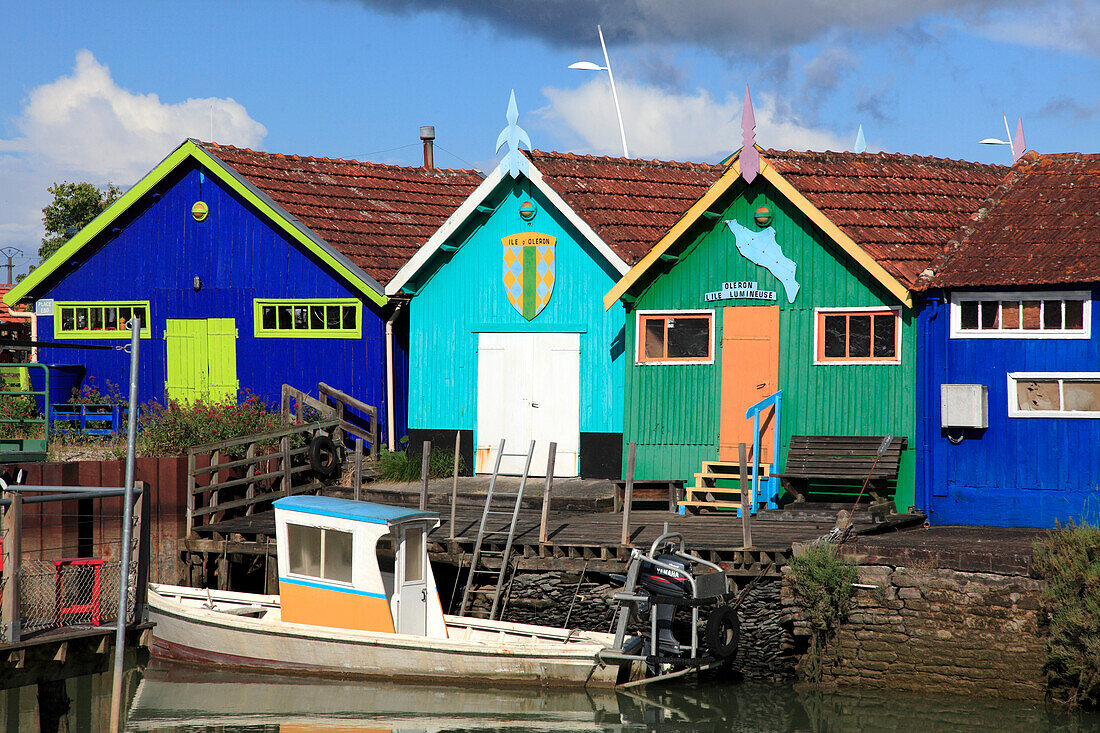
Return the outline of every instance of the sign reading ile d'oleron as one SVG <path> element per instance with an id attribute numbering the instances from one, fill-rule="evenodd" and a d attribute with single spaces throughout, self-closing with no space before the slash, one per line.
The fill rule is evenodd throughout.
<path id="1" fill-rule="evenodd" d="M 706 301 L 711 301 L 735 299 L 755 299 L 776 301 L 776 291 L 759 291 L 757 282 L 746 282 L 736 281 L 734 282 L 723 282 L 721 291 L 707 292 L 704 296 Z"/>

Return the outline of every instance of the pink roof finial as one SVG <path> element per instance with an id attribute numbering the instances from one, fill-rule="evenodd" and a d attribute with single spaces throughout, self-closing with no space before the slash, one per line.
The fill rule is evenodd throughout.
<path id="1" fill-rule="evenodd" d="M 1018 123 L 1015 135 L 1011 143 L 1011 147 L 1014 163 L 1020 159 L 1026 150 L 1026 146 L 1022 124 L 1022 118 L 1018 118 Z"/>
<path id="2" fill-rule="evenodd" d="M 748 84 L 746 84 L 746 90 L 742 118 L 743 144 L 739 159 L 741 176 L 747 183 L 751 183 L 759 172 L 759 156 L 755 142 L 755 119 Z"/>

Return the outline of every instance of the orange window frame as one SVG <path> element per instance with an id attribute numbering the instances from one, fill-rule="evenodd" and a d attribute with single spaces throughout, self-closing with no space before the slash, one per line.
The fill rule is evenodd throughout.
<path id="1" fill-rule="evenodd" d="M 693 311 L 689 312 L 658 312 L 638 314 L 637 336 L 636 363 L 643 364 L 709 363 L 713 362 L 714 350 L 714 334 L 713 311 Z M 667 355 L 668 351 L 668 319 L 683 320 L 700 320 L 706 322 L 708 330 L 707 354 L 703 356 L 671 357 Z M 652 357 L 646 355 L 646 345 L 647 323 L 651 321 L 660 321 L 662 325 L 662 356 Z"/>
<path id="2" fill-rule="evenodd" d="M 842 309 L 819 309 L 815 311 L 815 364 L 855 364 L 864 363 L 895 364 L 900 363 L 901 331 L 900 310 L 892 308 L 854 309 Z M 825 317 L 845 316 L 845 356 L 825 356 Z M 851 317 L 870 317 L 870 356 L 850 356 L 850 321 Z M 893 318 L 894 326 L 894 347 L 892 356 L 874 356 L 875 332 L 875 316 L 889 316 Z"/>

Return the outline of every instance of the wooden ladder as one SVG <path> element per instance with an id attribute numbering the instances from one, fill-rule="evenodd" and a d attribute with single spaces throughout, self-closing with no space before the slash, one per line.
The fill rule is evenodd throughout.
<path id="1" fill-rule="evenodd" d="M 742 509 L 745 503 L 741 493 L 740 483 L 741 471 L 737 462 L 704 461 L 700 472 L 694 474 L 695 486 L 685 487 L 684 501 L 678 502 L 678 506 L 694 512 L 704 508 L 713 509 Z M 769 477 L 771 466 L 763 463 L 760 467 L 762 477 Z M 752 475 L 751 464 L 748 468 L 748 480 Z M 719 481 L 729 482 L 725 485 L 719 485 Z"/>
<path id="2" fill-rule="evenodd" d="M 500 600 L 511 557 L 515 530 L 536 442 L 531 440 L 527 454 L 504 453 L 505 442 L 503 438 L 500 442 L 492 476 L 486 497 L 483 513 L 472 555 L 470 566 L 459 612 L 459 616 L 466 616 L 468 611 L 472 612 L 472 595 L 492 595 L 492 603 L 487 619 L 498 620 L 501 609 Z M 525 457 L 525 465 L 517 493 L 496 493 L 495 486 L 499 473 L 501 459 L 506 456 L 513 457 Z M 484 550 L 483 544 L 487 538 L 507 534 L 504 550 Z M 475 581 L 483 576 L 496 574 L 496 584 L 493 590 L 475 588 Z M 486 529 L 491 517 L 510 516 L 510 521 L 507 529 Z M 499 559 L 499 569 L 490 567 L 485 561 L 486 557 L 493 560 Z M 500 499 L 513 501 L 510 508 L 500 506 Z M 490 547 L 494 542 L 490 539 Z M 494 504 L 494 498 L 499 502 Z"/>

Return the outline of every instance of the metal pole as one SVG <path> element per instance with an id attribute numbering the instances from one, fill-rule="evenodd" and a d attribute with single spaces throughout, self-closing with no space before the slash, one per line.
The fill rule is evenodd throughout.
<path id="1" fill-rule="evenodd" d="M 424 441 L 422 445 L 421 490 L 419 500 L 419 508 L 422 512 L 427 509 L 428 490 L 430 459 L 431 441 Z"/>
<path id="2" fill-rule="evenodd" d="M 133 508 L 133 498 L 132 493 L 134 484 L 138 393 L 138 370 L 141 321 L 135 313 L 130 323 L 131 333 L 130 385 L 127 442 L 127 457 L 124 486 L 125 494 L 123 509 L 120 556 L 120 576 L 118 613 L 115 642 L 111 705 L 110 732 L 116 733 L 120 731 L 127 611 Z"/>
<path id="3" fill-rule="evenodd" d="M 551 442 L 549 446 L 547 472 L 545 482 L 540 523 L 539 542 L 545 545 L 548 541 L 547 525 L 555 468 L 557 442 Z"/>
<path id="4" fill-rule="evenodd" d="M 361 498 L 362 476 L 363 444 L 363 439 L 357 437 L 355 440 L 355 459 L 354 482 L 354 499 L 358 502 Z"/>
<path id="5" fill-rule="evenodd" d="M 743 548 L 752 548 L 751 520 L 752 506 L 755 499 L 748 480 L 747 473 L 746 444 L 742 442 L 738 446 L 740 477 L 742 528 L 743 534 Z"/>
<path id="6" fill-rule="evenodd" d="M 602 28 L 598 25 L 598 33 L 601 41 L 601 45 L 605 59 L 605 65 L 608 73 L 619 125 L 624 157 L 629 158 L 622 115 L 610 63 L 602 33 Z"/>
<path id="7" fill-rule="evenodd" d="M 460 453 L 460 447 L 461 431 L 456 429 L 453 469 L 452 476 L 452 490 L 450 520 L 450 539 L 455 540 L 456 508 L 457 495 Z"/>

